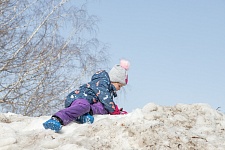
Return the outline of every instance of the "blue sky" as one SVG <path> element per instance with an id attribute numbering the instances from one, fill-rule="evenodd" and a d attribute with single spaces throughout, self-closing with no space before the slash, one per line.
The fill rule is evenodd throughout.
<path id="1" fill-rule="evenodd" d="M 130 112 L 137 108 L 141 108 L 148 103 L 152 102 L 159 105 L 168 106 L 172 106 L 178 103 L 190 104 L 195 103 L 206 103 L 215 109 L 219 106 L 222 112 L 225 112 L 225 0 L 219 0 L 160 0 L 113 0 L 109 1 L 103 0 L 89 0 L 88 9 L 89 13 L 97 16 L 100 20 L 98 26 L 99 30 L 97 36 L 99 40 L 109 45 L 109 52 L 111 56 L 110 67 L 119 62 L 120 58 L 127 58 L 131 63 L 131 67 L 129 71 L 129 83 L 123 92 L 119 92 L 119 98 L 115 100 L 119 106 Z"/>

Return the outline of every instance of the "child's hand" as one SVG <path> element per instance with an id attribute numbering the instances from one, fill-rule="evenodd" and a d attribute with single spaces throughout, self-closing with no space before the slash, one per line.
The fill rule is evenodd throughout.
<path id="1" fill-rule="evenodd" d="M 120 111 L 117 105 L 115 105 L 115 109 L 114 112 L 110 113 L 112 115 L 120 115 Z"/>
<path id="2" fill-rule="evenodd" d="M 112 115 L 120 115 L 129 114 L 125 111 L 123 111 L 123 108 L 120 108 L 120 110 L 116 104 L 115 107 L 116 105 L 114 112 L 110 113 Z"/>

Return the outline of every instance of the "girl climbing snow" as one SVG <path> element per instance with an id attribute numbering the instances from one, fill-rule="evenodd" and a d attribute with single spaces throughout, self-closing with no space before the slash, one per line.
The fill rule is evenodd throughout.
<path id="1" fill-rule="evenodd" d="M 104 70 L 96 72 L 92 77 L 90 82 L 86 84 L 82 85 L 76 90 L 71 92 L 67 97 L 65 101 L 65 108 L 55 113 L 50 119 L 43 123 L 44 128 L 53 130 L 58 133 L 64 125 L 65 126 L 71 122 L 74 121 L 81 123 L 93 123 L 94 119 L 93 115 L 100 114 L 106 114 L 117 115 L 124 114 L 128 113 L 118 108 L 118 106 L 114 103 L 113 98 L 117 96 L 116 91 L 120 90 L 121 87 L 125 86 L 128 82 L 128 76 L 127 72 L 129 68 L 129 61 L 125 60 L 121 60 L 119 64 L 115 65 L 108 73 Z"/>

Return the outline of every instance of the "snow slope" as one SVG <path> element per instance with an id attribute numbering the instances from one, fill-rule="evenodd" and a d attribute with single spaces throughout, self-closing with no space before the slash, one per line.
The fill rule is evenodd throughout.
<path id="1" fill-rule="evenodd" d="M 72 123 L 67 126 L 63 127 L 61 133 L 55 133 L 50 130 L 45 130 L 42 125 L 43 122 L 50 118 L 50 116 L 30 117 L 9 113 L 0 114 L 0 150 L 19 150 L 21 149 L 26 150 L 43 150 L 47 149 L 62 150 L 74 149 L 85 150 L 105 149 L 114 150 L 132 150 L 136 149 L 140 150 L 161 149 L 173 149 L 171 150 L 179 149 L 183 150 L 187 149 L 216 150 L 225 150 L 225 114 L 212 109 L 211 107 L 206 104 L 194 104 L 190 105 L 182 104 L 178 104 L 174 106 L 165 107 L 150 103 L 141 109 L 137 109 L 127 115 L 114 116 L 106 115 L 101 115 L 95 116 L 95 122 L 92 124 L 82 124 Z"/>

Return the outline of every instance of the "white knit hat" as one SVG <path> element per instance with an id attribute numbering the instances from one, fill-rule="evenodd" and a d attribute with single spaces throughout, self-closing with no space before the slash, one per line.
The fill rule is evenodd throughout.
<path id="1" fill-rule="evenodd" d="M 122 59 L 120 62 L 120 64 L 115 65 L 109 72 L 110 81 L 113 82 L 117 82 L 122 84 L 125 85 L 128 83 L 128 76 L 127 72 L 129 68 L 130 64 L 129 61 L 125 60 Z"/>

